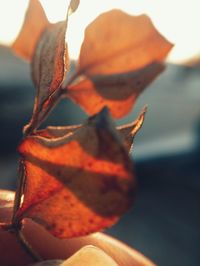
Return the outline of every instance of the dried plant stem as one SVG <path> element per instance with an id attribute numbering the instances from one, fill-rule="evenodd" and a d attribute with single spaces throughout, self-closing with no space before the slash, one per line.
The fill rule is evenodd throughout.
<path id="1" fill-rule="evenodd" d="M 18 231 L 16 237 L 17 235 L 17 238 L 21 245 L 29 256 L 31 256 L 33 260 L 39 262 L 37 261 L 42 261 L 42 259 L 40 255 L 34 250 L 32 246 L 28 243 L 23 234 L 21 231 Z"/>
<path id="2" fill-rule="evenodd" d="M 28 243 L 20 229 L 18 229 L 11 227 L 9 231 L 13 233 L 15 235 L 18 242 L 23 249 L 27 255 L 28 255 L 32 258 L 34 262 L 38 262 L 43 260 L 42 259 L 40 255 L 34 250 L 32 246 Z"/>
<path id="3" fill-rule="evenodd" d="M 19 166 L 18 176 L 17 185 L 17 189 L 15 195 L 13 211 L 12 222 L 13 227 L 16 228 L 20 228 L 21 226 L 20 222 L 16 218 L 16 214 L 21 204 L 21 199 L 23 194 L 25 178 L 24 167 L 23 160 L 21 160 Z"/>
<path id="4" fill-rule="evenodd" d="M 22 224 L 20 220 L 16 218 L 16 214 L 21 204 L 21 198 L 23 194 L 25 178 L 24 167 L 23 160 L 21 160 L 19 166 L 19 171 L 17 188 L 14 201 L 13 214 L 12 221 L 10 225 L 6 225 L 4 226 L 5 230 L 12 232 L 16 237 L 19 243 L 23 249 L 33 260 L 37 262 L 42 260 L 40 256 L 39 255 L 26 240 L 21 230 Z"/>
<path id="5" fill-rule="evenodd" d="M 23 134 L 24 132 L 24 137 L 31 135 L 37 130 L 39 126 L 43 123 L 50 113 L 55 107 L 59 102 L 61 99 L 62 94 L 62 90 L 60 89 L 58 89 L 48 96 L 48 98 L 43 101 L 43 102 L 35 113 L 35 114 L 32 119 L 28 125 L 24 127 Z M 44 108 L 45 104 L 48 107 Z M 40 115 L 41 114 L 43 115 Z"/>

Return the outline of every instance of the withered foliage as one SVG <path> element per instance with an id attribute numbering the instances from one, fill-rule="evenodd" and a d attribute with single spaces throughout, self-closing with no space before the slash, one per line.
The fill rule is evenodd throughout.
<path id="1" fill-rule="evenodd" d="M 79 4 L 77 0 L 72 1 L 66 11 L 66 20 L 53 24 L 49 22 L 38 0 L 30 0 L 23 27 L 12 48 L 17 54 L 30 61 L 33 82 L 37 90 L 33 114 L 29 124 L 24 128 L 24 138 L 19 147 L 24 184 L 21 203 L 15 214 L 14 220 L 20 221 L 26 218 L 30 218 L 42 225 L 59 239 L 84 235 L 101 230 L 115 223 L 130 207 L 134 201 L 136 182 L 133 166 L 129 153 L 135 135 L 141 127 L 144 120 L 146 107 L 132 124 L 115 128 L 111 116 L 120 118 L 128 114 L 140 94 L 164 69 L 163 61 L 170 50 L 172 46 L 155 28 L 147 15 L 131 16 L 119 10 L 112 10 L 101 15 L 92 22 L 85 30 L 85 37 L 81 48 L 76 71 L 66 84 L 64 80 L 68 72 L 69 60 L 65 37 L 67 29 L 68 16 L 76 10 Z M 38 128 L 58 102 L 64 97 L 68 97 L 81 106 L 88 114 L 92 115 L 84 124 L 67 127 L 50 127 L 40 130 Z"/>

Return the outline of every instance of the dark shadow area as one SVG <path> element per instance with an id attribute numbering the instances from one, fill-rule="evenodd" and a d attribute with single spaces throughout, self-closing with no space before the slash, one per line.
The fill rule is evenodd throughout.
<path id="1" fill-rule="evenodd" d="M 200 232 L 199 228 L 200 220 L 200 162 L 199 151 L 194 151 L 189 153 L 173 156 L 162 157 L 135 163 L 138 175 L 139 187 L 138 194 L 136 197 L 135 207 L 126 215 L 122 218 L 120 222 L 112 228 L 108 230 L 109 233 L 141 251 L 148 257 L 152 259 L 157 265 L 170 265 L 174 266 L 178 265 L 187 266 L 191 265 L 198 266 L 200 258 L 199 248 L 200 244 Z"/>

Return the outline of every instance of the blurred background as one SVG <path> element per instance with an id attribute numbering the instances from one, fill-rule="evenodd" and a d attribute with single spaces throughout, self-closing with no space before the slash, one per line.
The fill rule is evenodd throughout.
<path id="1" fill-rule="evenodd" d="M 134 208 L 115 226 L 107 231 L 108 233 L 120 239 L 153 260 L 156 264 L 166 266 L 170 265 L 199 266 L 200 257 L 200 137 L 200 37 L 196 30 L 200 22 L 200 18 L 197 11 L 200 4 L 198 0 L 182 1 L 166 1 L 156 0 L 124 1 L 120 0 L 110 1 L 97 1 L 82 0 L 78 12 L 71 16 L 68 34 L 70 53 L 73 59 L 77 59 L 80 46 L 85 26 L 100 13 L 106 10 L 117 7 L 133 14 L 147 13 L 152 19 L 159 31 L 176 45 L 168 59 L 166 70 L 146 90 L 140 97 L 133 111 L 124 119 L 116 122 L 121 125 L 135 119 L 144 105 L 148 103 L 148 110 L 144 125 L 135 140 L 133 156 L 138 179 L 138 193 Z M 22 137 L 22 128 L 30 119 L 34 102 L 35 90 L 31 81 L 29 64 L 14 55 L 8 47 L 16 37 L 22 23 L 28 1 L 0 1 L 0 126 L 0 188 L 15 190 L 18 156 L 16 149 Z M 80 108 L 69 101 L 63 100 L 49 118 L 45 125 L 67 125 L 81 123 L 87 116 Z M 54 22 L 65 17 L 66 11 L 66 1 L 47 1 L 43 0 L 42 3 L 50 20 Z"/>

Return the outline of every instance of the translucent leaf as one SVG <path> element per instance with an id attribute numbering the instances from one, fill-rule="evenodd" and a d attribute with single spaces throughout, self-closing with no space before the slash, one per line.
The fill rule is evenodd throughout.
<path id="1" fill-rule="evenodd" d="M 17 38 L 14 43 L 13 42 L 12 48 L 14 52 L 28 61 L 32 59 L 37 43 L 42 33 L 50 24 L 40 3 L 38 0 L 30 0 L 22 28 Z"/>
<path id="2" fill-rule="evenodd" d="M 32 65 L 32 76 L 36 87 L 38 87 L 38 101 L 40 102 L 44 101 L 47 97 L 47 95 L 52 94 L 60 85 L 63 80 L 66 69 L 68 65 L 68 58 L 67 49 L 65 41 L 65 37 L 67 22 L 63 21 L 52 25 L 45 30 L 38 43 L 35 54 L 33 58 Z"/>
<path id="3" fill-rule="evenodd" d="M 82 45 L 79 60 L 79 72 L 90 76 L 96 74 L 109 74 L 126 72 L 136 70 L 156 61 L 162 61 L 166 56 L 172 47 L 172 44 L 167 41 L 155 28 L 150 19 L 146 15 L 134 16 L 129 15 L 119 10 L 112 10 L 101 15 L 86 28 L 84 41 Z"/>
<path id="4" fill-rule="evenodd" d="M 94 114 L 100 111 L 104 106 L 108 107 L 112 115 L 116 118 L 120 118 L 128 114 L 132 108 L 135 103 L 137 98 L 144 89 L 148 85 L 154 80 L 154 78 L 164 70 L 164 65 L 160 63 L 153 63 L 141 69 L 136 71 L 125 73 L 110 75 L 99 75 L 93 76 L 89 78 L 85 78 L 79 82 L 75 84 L 68 87 L 66 93 L 72 100 L 80 105 L 86 112 L 90 114 Z"/>
<path id="5" fill-rule="evenodd" d="M 115 223 L 123 213 L 127 211 L 132 204 L 134 198 L 135 182 L 135 178 L 133 172 L 132 162 L 129 158 L 128 153 L 114 127 L 105 109 L 101 113 L 89 119 L 87 123 L 71 135 L 67 135 L 60 138 L 50 139 L 38 136 L 31 136 L 24 139 L 19 148 L 24 164 L 26 171 L 26 180 L 23 203 L 18 211 L 16 218 L 20 220 L 24 218 L 31 218 L 42 225 L 54 235 L 60 238 L 67 238 L 84 235 L 101 230 Z"/>
<path id="6" fill-rule="evenodd" d="M 162 62 L 165 58 L 173 45 L 165 39 L 156 29 L 149 18 L 146 15 L 134 16 L 129 15 L 119 10 L 112 10 L 97 17 L 85 30 L 85 36 L 80 53 L 77 72 L 72 79 L 68 81 L 66 88 L 66 95 L 83 108 L 87 113 L 91 115 L 100 111 L 104 106 L 108 107 L 115 118 L 120 118 L 128 114 L 134 105 L 137 98 L 140 94 L 164 69 Z"/>
<path id="7" fill-rule="evenodd" d="M 32 75 L 34 83 L 37 89 L 37 94 L 34 108 L 33 117 L 30 123 L 26 129 L 26 131 L 30 131 L 38 127 L 41 123 L 46 115 L 58 99 L 59 97 L 55 94 L 59 94 L 59 89 L 62 82 L 65 76 L 69 61 L 65 39 L 66 28 L 67 26 L 67 21 L 63 21 L 52 25 L 47 28 L 43 33 L 37 45 L 33 58 L 31 66 L 32 66 Z"/>

